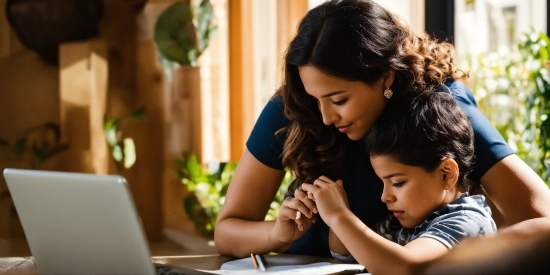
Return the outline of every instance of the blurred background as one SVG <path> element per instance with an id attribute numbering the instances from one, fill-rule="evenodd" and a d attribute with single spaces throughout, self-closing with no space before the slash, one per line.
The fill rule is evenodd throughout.
<path id="1" fill-rule="evenodd" d="M 323 2 L 319 0 L 197 0 L 187 1 L 164 0 L 0 0 L 0 169 L 5 167 L 123 175 L 128 180 L 148 238 L 153 241 L 182 234 L 211 237 L 215 220 L 236 163 L 244 149 L 246 140 L 260 111 L 281 83 L 282 58 L 300 20 L 309 9 Z M 433 37 L 451 42 L 456 46 L 456 63 L 471 75 L 466 83 L 474 92 L 480 108 L 522 158 L 548 183 L 550 140 L 546 139 L 550 126 L 546 119 L 549 113 L 550 89 L 546 64 L 549 55 L 548 26 L 548 0 L 377 0 L 380 4 L 397 14 L 417 33 L 426 32 Z M 24 239 L 24 235 L 3 177 L 0 181 L 0 238 Z"/>

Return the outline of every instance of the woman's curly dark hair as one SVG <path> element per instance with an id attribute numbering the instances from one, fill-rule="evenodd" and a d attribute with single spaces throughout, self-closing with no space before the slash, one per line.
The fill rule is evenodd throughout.
<path id="1" fill-rule="evenodd" d="M 344 170 L 344 157 L 350 148 L 351 141 L 334 127 L 328 127 L 322 123 L 322 117 L 315 99 L 306 93 L 298 72 L 298 66 L 311 65 L 326 74 L 351 81 L 361 81 L 370 85 L 380 78 L 384 72 L 394 71 L 395 76 L 391 88 L 394 93 L 392 100 L 402 98 L 414 98 L 419 91 L 426 91 L 442 85 L 446 77 L 461 78 L 465 75 L 453 65 L 453 46 L 449 43 L 432 40 L 426 35 L 416 35 L 399 18 L 371 0 L 332 0 L 324 3 L 310 10 L 300 23 L 297 34 L 291 42 L 286 52 L 284 68 L 284 84 L 276 94 L 281 96 L 285 107 L 284 113 L 291 121 L 290 125 L 280 130 L 287 135 L 282 154 L 283 164 L 293 170 L 296 176 L 296 184 L 312 181 L 322 174 L 332 178 L 340 178 Z"/>

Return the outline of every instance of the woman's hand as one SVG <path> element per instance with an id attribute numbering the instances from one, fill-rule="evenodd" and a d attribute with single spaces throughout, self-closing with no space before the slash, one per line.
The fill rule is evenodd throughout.
<path id="1" fill-rule="evenodd" d="M 315 214 L 317 211 L 314 202 L 307 197 L 307 194 L 300 189 L 297 189 L 293 195 L 286 198 L 281 205 L 277 219 L 273 228 L 270 233 L 270 238 L 278 241 L 284 243 L 292 242 L 304 235 L 304 234 L 311 226 L 316 221 L 317 217 Z"/>
<path id="2" fill-rule="evenodd" d="M 338 180 L 335 182 L 325 176 L 321 176 L 311 184 L 306 183 L 302 184 L 302 190 L 306 192 L 310 199 L 314 200 L 319 213 L 330 228 L 329 220 L 336 215 L 349 211 L 349 205 L 346 194 L 344 190 L 342 180 Z"/>

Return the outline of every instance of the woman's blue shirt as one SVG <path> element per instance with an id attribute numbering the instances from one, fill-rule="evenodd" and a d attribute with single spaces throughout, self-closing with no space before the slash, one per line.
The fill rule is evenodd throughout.
<path id="1" fill-rule="evenodd" d="M 467 114 L 473 127 L 475 138 L 475 166 L 468 178 L 479 183 L 481 177 L 497 162 L 507 156 L 514 153 L 499 133 L 478 109 L 472 92 L 462 83 L 449 78 L 439 90 L 443 92 L 450 92 L 454 97 L 459 105 Z M 369 226 L 387 217 L 388 213 L 387 207 L 381 200 L 383 185 L 381 181 L 374 172 L 368 154 L 360 148 L 363 143 L 357 142 L 358 150 L 354 150 L 347 158 L 350 168 L 349 172 L 342 178 L 352 212 Z M 284 133 L 275 134 L 281 128 L 287 126 L 290 122 L 283 113 L 284 109 L 281 97 L 274 97 L 267 104 L 259 116 L 246 144 L 249 151 L 254 157 L 264 164 L 275 169 L 283 169 L 281 156 L 285 139 Z M 331 257 L 328 246 L 328 227 L 322 222 L 318 222 L 300 239 L 289 249 L 287 253 L 324 256 Z"/>

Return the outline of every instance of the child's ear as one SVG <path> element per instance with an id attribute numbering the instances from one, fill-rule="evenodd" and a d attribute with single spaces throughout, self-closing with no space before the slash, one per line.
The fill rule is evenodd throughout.
<path id="1" fill-rule="evenodd" d="M 447 157 L 442 160 L 440 164 L 440 169 L 442 173 L 442 179 L 444 183 L 446 191 L 447 190 L 449 190 L 456 186 L 459 176 L 459 170 L 458 165 L 454 159 Z"/>

